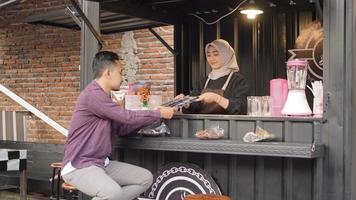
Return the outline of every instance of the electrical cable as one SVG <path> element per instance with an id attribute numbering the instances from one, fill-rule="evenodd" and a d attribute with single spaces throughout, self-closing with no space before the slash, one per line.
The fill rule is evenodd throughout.
<path id="1" fill-rule="evenodd" d="M 241 5 L 247 1 L 249 0 L 245 0 L 243 1 L 236 6 L 233 10 L 222 16 L 216 20 L 212 22 L 207 22 L 206 20 L 199 16 L 195 14 L 191 13 L 187 14 L 190 15 L 191 15 L 199 19 L 205 23 L 205 24 L 210 25 L 214 24 L 218 22 L 222 19 L 226 17 L 236 11 Z"/>

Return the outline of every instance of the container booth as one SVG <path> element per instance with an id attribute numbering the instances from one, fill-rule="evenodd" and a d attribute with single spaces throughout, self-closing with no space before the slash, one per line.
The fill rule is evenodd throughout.
<path id="1" fill-rule="evenodd" d="M 249 81 L 251 88 L 251 95 L 268 95 L 269 80 L 278 77 L 286 77 L 285 62 L 290 56 L 287 50 L 294 49 L 296 39 L 304 28 L 313 21 L 319 20 L 322 24 L 324 34 L 323 43 L 323 66 L 321 74 L 324 85 L 324 112 L 322 118 L 262 117 L 216 115 L 177 115 L 168 123 L 173 133 L 171 137 L 163 138 L 140 138 L 120 139 L 118 143 L 118 159 L 143 166 L 154 172 L 162 165 L 172 162 L 189 162 L 197 164 L 208 172 L 217 182 L 223 193 L 235 200 L 242 199 L 304 199 L 316 199 L 320 200 L 335 199 L 355 199 L 355 154 L 353 130 L 356 118 L 352 116 L 355 106 L 355 38 L 356 2 L 351 0 L 297 1 L 256 1 L 257 5 L 263 7 L 264 13 L 251 22 L 237 11 L 216 23 L 209 25 L 191 15 L 195 14 L 208 21 L 213 21 L 234 8 L 243 1 L 219 1 L 152 0 L 148 1 L 112 1 L 88 2 L 84 10 L 88 9 L 86 14 L 94 23 L 99 24 L 97 13 L 99 8 L 119 13 L 174 25 L 174 41 L 175 69 L 175 92 L 188 94 L 194 84 L 208 73 L 204 52 L 205 44 L 217 38 L 226 39 L 236 50 L 241 72 Z M 253 130 L 256 124 L 277 134 L 279 143 L 245 144 L 240 140 L 246 132 Z M 227 131 L 223 140 L 211 141 L 194 140 L 195 131 L 205 128 L 216 122 Z M 83 64 L 88 63 L 94 53 L 88 46 L 96 46 L 98 42 L 84 31 L 82 46 Z M 88 73 L 88 69 L 83 69 L 82 83 L 88 83 Z"/>
<path id="2" fill-rule="evenodd" d="M 102 1 L 82 1 L 82 9 L 89 23 L 82 23 L 81 64 L 81 89 L 92 80 L 90 64 L 93 56 L 106 41 L 101 41 L 100 34 L 94 35 L 93 31 L 99 33 L 104 31 L 100 29 L 100 10 L 120 14 L 153 22 L 149 27 L 165 24 L 174 25 L 174 47 L 167 46 L 175 57 L 175 93 L 189 93 L 193 86 L 209 72 L 204 53 L 205 44 L 215 39 L 220 38 L 227 40 L 235 50 L 241 72 L 248 80 L 251 88 L 250 95 L 269 95 L 269 80 L 279 77 L 286 78 L 286 67 L 285 62 L 291 55 L 288 50 L 295 49 L 297 39 L 308 25 L 316 20 L 320 22 L 324 36 L 322 46 L 322 68 L 314 74 L 324 81 L 324 111 L 322 117 L 258 117 L 231 115 L 195 115 L 177 114 L 167 123 L 172 132 L 172 136 L 155 138 L 139 137 L 118 139 L 116 159 L 142 166 L 154 172 L 164 165 L 172 162 L 195 163 L 213 177 L 223 193 L 235 200 L 349 200 L 356 199 L 356 184 L 355 166 L 356 158 L 354 129 L 356 122 L 353 112 L 355 108 L 356 74 L 355 54 L 356 42 L 356 0 L 256 0 L 255 3 L 265 11 L 254 20 L 249 20 L 237 10 L 211 26 L 192 15 L 196 15 L 209 22 L 213 21 L 233 10 L 242 0 L 141 0 L 106 0 Z M 278 141 L 248 144 L 241 141 L 244 134 L 255 129 L 257 125 L 276 134 Z M 195 132 L 215 124 L 219 124 L 225 131 L 224 138 L 219 140 L 197 140 L 194 136 Z M 304 49 L 313 49 L 305 43 Z"/>

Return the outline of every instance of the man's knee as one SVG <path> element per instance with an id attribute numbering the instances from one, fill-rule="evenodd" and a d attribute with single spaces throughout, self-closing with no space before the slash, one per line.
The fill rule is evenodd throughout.
<path id="1" fill-rule="evenodd" d="M 147 189 L 152 183 L 153 181 L 153 176 L 151 172 L 145 169 L 142 174 L 142 180 L 141 185 Z"/>
<path id="2" fill-rule="evenodd" d="M 108 188 L 107 188 L 103 191 L 99 192 L 102 193 L 97 196 L 101 196 L 103 199 L 108 200 L 117 200 L 122 198 L 123 194 L 123 192 L 121 188 L 114 187 Z"/>

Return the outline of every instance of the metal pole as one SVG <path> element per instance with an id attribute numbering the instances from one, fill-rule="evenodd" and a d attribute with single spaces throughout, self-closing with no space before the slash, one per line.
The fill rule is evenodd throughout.
<path id="1" fill-rule="evenodd" d="M 92 24 L 86 16 L 85 14 L 80 7 L 76 2 L 75 0 L 70 0 L 72 5 L 73 5 L 76 10 L 85 23 L 92 33 L 96 39 L 97 39 L 101 46 L 105 45 L 104 44 L 104 42 L 100 35 L 93 26 Z"/>
<path id="2" fill-rule="evenodd" d="M 91 66 L 95 54 L 99 51 L 99 47 L 98 42 L 90 30 L 89 26 L 82 19 L 81 38 L 81 47 L 80 70 L 80 89 L 83 90 L 86 86 L 89 83 L 94 79 L 93 74 Z M 99 21 L 100 11 L 100 7 L 99 2 L 95 2 L 84 0 L 82 0 L 82 8 L 84 13 L 88 18 L 93 28 L 98 32 L 100 32 Z"/>
<path id="3" fill-rule="evenodd" d="M 148 28 L 151 33 L 167 48 L 175 57 L 178 53 L 162 38 L 156 31 L 155 31 L 151 28 Z"/>
<path id="4" fill-rule="evenodd" d="M 5 1 L 5 2 L 0 4 L 0 8 L 11 3 L 13 3 L 17 1 L 18 0 L 8 0 L 10 1 Z"/>

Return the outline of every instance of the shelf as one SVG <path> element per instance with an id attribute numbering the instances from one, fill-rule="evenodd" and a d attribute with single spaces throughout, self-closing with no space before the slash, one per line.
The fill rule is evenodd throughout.
<path id="1" fill-rule="evenodd" d="M 134 149 L 151 150 L 168 151 L 191 152 L 202 153 L 225 154 L 240 155 L 263 156 L 283 157 L 296 158 L 307 158 L 309 159 L 322 157 L 324 153 L 324 145 L 322 144 L 295 143 L 277 142 L 245 143 L 241 141 L 231 140 L 202 140 L 191 138 L 163 137 L 130 137 L 126 138 L 120 138 L 118 141 L 118 148 Z"/>
<path id="2" fill-rule="evenodd" d="M 175 113 L 173 117 L 173 119 L 190 119 L 197 120 L 201 119 L 208 120 L 229 120 L 250 121 L 283 121 L 304 122 L 319 122 L 319 123 L 323 121 L 323 118 L 319 117 L 309 116 L 305 117 L 305 116 L 260 116 L 238 115 L 228 115 L 208 114 L 189 114 Z"/>

